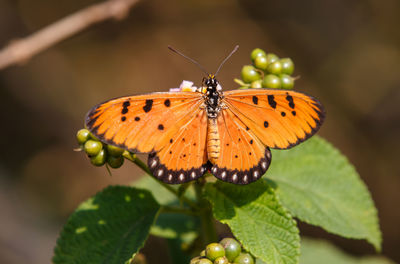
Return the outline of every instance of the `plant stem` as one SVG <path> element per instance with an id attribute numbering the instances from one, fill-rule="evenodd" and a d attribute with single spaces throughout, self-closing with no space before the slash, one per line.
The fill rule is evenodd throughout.
<path id="1" fill-rule="evenodd" d="M 198 205 L 186 197 L 182 195 L 183 196 L 179 196 L 179 192 L 175 189 L 169 185 L 165 183 L 160 181 L 154 177 L 149 169 L 143 161 L 139 159 L 136 155 L 131 153 L 127 151 L 126 150 L 123 154 L 124 157 L 129 160 L 136 164 L 138 166 L 145 172 L 150 176 L 154 178 L 160 184 L 169 191 L 174 194 L 177 198 L 181 200 L 190 206 L 192 210 L 198 210 Z"/>
<path id="2" fill-rule="evenodd" d="M 180 207 L 172 206 L 167 206 L 165 205 L 161 207 L 161 212 L 164 213 L 176 213 L 190 215 L 199 215 L 198 211 L 196 212 L 195 212 L 191 210 Z"/>
<path id="3" fill-rule="evenodd" d="M 201 234 L 203 238 L 204 244 L 208 244 L 217 241 L 217 233 L 214 225 L 214 221 L 211 209 L 209 202 L 205 199 L 204 199 L 202 195 L 202 191 L 204 187 L 204 183 L 205 183 L 204 179 L 198 179 L 194 184 L 196 196 L 198 203 L 202 209 L 200 210 L 200 214 L 202 230 L 202 234 Z"/>

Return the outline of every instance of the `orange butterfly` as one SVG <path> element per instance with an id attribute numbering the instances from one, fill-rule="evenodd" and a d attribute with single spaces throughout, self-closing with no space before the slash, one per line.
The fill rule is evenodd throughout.
<path id="1" fill-rule="evenodd" d="M 202 176 L 209 170 L 220 180 L 237 184 L 248 184 L 259 179 L 267 170 L 271 162 L 271 153 L 269 148 L 286 149 L 293 147 L 316 133 L 323 121 L 325 114 L 321 103 L 312 97 L 299 92 L 288 90 L 260 89 L 235 90 L 222 92 L 215 75 L 209 74 L 203 81 L 203 87 L 195 92 L 168 92 L 116 98 L 97 105 L 90 110 L 86 118 L 86 127 L 104 143 L 120 147 L 134 153 L 149 153 L 148 165 L 153 175 L 160 180 L 167 183 L 178 184 L 194 180 Z"/>

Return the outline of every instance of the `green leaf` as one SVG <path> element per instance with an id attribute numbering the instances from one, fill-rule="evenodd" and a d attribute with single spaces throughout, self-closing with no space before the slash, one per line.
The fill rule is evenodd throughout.
<path id="1" fill-rule="evenodd" d="M 152 235 L 170 239 L 177 239 L 184 243 L 190 243 L 197 237 L 200 226 L 199 218 L 194 216 L 172 213 L 161 213 L 158 217 L 155 223 L 151 228 L 150 232 Z M 148 189 L 159 203 L 163 205 L 169 205 L 180 206 L 180 203 L 176 196 L 167 190 L 154 179 L 150 177 L 144 177 L 134 183 L 135 186 Z M 189 192 L 189 198 L 194 196 L 192 188 L 186 191 Z"/>
<path id="2" fill-rule="evenodd" d="M 282 203 L 293 215 L 310 224 L 320 226 L 329 232 L 349 238 L 366 239 L 379 251 L 381 247 L 381 236 L 376 209 L 367 188 L 354 168 L 344 156 L 330 144 L 321 138 L 314 136 L 313 138 L 290 150 L 273 152 L 273 161 L 269 170 L 264 177 L 271 179 L 276 183 L 277 187 L 276 191 Z"/>
<path id="3" fill-rule="evenodd" d="M 395 263 L 381 256 L 370 256 L 358 258 L 348 255 L 328 242 L 321 240 L 316 240 L 302 237 L 301 242 L 301 249 L 300 264 L 318 264 L 322 263 L 327 264 L 393 264 Z"/>
<path id="4" fill-rule="evenodd" d="M 161 213 L 156 222 L 152 227 L 150 233 L 153 235 L 161 237 L 170 239 L 174 239 L 179 238 L 183 242 L 189 243 L 195 239 L 198 235 L 200 225 L 199 220 L 197 217 L 186 215 L 174 213 Z"/>
<path id="5" fill-rule="evenodd" d="M 146 189 L 151 192 L 153 196 L 157 201 L 159 204 L 164 205 L 169 205 L 178 202 L 178 201 L 175 195 L 162 186 L 158 181 L 151 177 L 147 175 L 145 175 L 145 176 L 141 178 L 133 183 L 133 186 L 144 189 Z M 173 188 L 178 189 L 176 185 L 171 185 Z"/>
<path id="6" fill-rule="evenodd" d="M 213 207 L 213 212 L 216 219 L 228 225 L 235 236 L 247 250 L 257 257 L 270 264 L 283 263 L 298 263 L 299 251 L 299 236 L 297 227 L 295 222 L 286 210 L 280 204 L 277 200 L 274 191 L 264 181 L 259 181 L 248 185 L 242 186 L 220 182 L 214 184 L 208 183 L 205 188 L 205 196 L 211 203 Z"/>
<path id="7" fill-rule="evenodd" d="M 175 195 L 162 186 L 159 181 L 149 176 L 145 176 L 136 181 L 132 184 L 137 187 L 149 190 L 153 195 L 156 200 L 162 205 L 180 204 L 180 202 Z M 192 201 L 195 200 L 195 194 L 191 185 L 190 187 L 185 189 L 185 196 Z M 182 185 L 169 185 L 173 188 L 178 192 Z"/>
<path id="8" fill-rule="evenodd" d="M 105 263 L 109 264 L 116 263 L 123 263 L 131 258 L 143 245 L 149 233 L 150 227 L 153 223 L 159 210 L 159 205 L 152 196 L 150 192 L 130 187 L 114 186 L 105 189 L 80 205 L 76 211 L 71 215 L 58 240 L 55 250 L 54 263 L 72 263 L 77 264 L 82 263 L 86 264 L 93 263 Z"/>

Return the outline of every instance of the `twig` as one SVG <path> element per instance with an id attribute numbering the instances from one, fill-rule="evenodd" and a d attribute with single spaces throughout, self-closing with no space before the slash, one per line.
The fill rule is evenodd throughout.
<path id="1" fill-rule="evenodd" d="M 27 37 L 17 40 L 12 41 L 10 44 L 0 51 L 0 70 L 15 64 L 20 64 L 25 62 L 35 55 L 63 40 L 83 30 L 92 25 L 108 19 L 113 19 L 120 20 L 126 17 L 131 7 L 140 0 L 109 0 L 102 3 L 93 5 L 81 10 L 62 19 L 54 23 Z"/>
<path id="2" fill-rule="evenodd" d="M 201 234 L 205 244 L 208 244 L 217 240 L 218 239 L 217 234 L 214 223 L 214 219 L 212 213 L 211 208 L 205 198 L 204 198 L 202 193 L 203 191 L 204 186 L 206 182 L 204 178 L 201 178 L 196 180 L 194 185 L 197 201 L 201 206 L 202 208 L 199 213 L 200 213 L 202 232 Z"/>
<path id="3" fill-rule="evenodd" d="M 188 198 L 184 196 L 185 195 L 180 196 L 178 190 L 177 190 L 173 188 L 169 185 L 156 179 L 149 169 L 142 160 L 139 159 L 136 155 L 129 152 L 124 150 L 123 157 L 131 161 L 137 165 L 145 172 L 150 176 L 157 180 L 157 182 L 173 194 L 179 199 L 181 200 L 191 207 L 191 209 L 196 210 L 198 209 L 198 206 L 192 201 Z"/>
<path id="4" fill-rule="evenodd" d="M 161 208 L 161 212 L 164 213 L 173 213 L 184 214 L 193 216 L 197 216 L 199 211 L 199 210 L 194 211 L 192 210 L 180 207 L 172 206 L 163 205 Z"/>

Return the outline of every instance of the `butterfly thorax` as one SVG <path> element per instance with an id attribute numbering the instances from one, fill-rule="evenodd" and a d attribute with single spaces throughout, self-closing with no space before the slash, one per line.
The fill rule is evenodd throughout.
<path id="1" fill-rule="evenodd" d="M 209 118 L 217 118 L 219 111 L 220 113 L 221 107 L 221 103 L 222 95 L 220 91 L 219 92 L 217 88 L 218 86 L 218 82 L 215 78 L 215 76 L 210 74 L 206 80 L 205 78 L 204 84 L 206 87 L 205 101 L 207 114 Z"/>
<path id="2" fill-rule="evenodd" d="M 209 75 L 207 79 L 205 79 L 204 84 L 206 86 L 205 103 L 205 107 L 207 114 L 208 118 L 207 131 L 207 150 L 208 158 L 210 161 L 215 163 L 218 159 L 220 155 L 220 137 L 218 129 L 217 118 L 221 110 L 222 94 L 218 89 L 218 81 L 216 80 L 214 75 Z"/>

